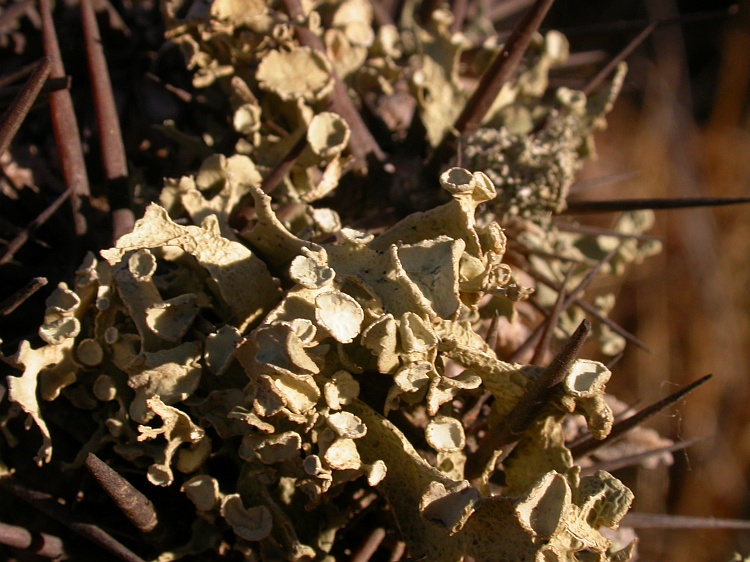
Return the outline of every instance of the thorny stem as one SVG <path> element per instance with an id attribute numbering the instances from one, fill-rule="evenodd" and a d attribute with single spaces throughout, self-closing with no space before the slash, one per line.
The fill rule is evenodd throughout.
<path id="1" fill-rule="evenodd" d="M 488 432 L 475 453 L 467 459 L 465 475 L 467 479 L 472 480 L 479 477 L 487 468 L 490 462 L 496 459 L 496 452 L 504 448 L 503 454 L 507 455 L 510 449 L 509 445 L 517 441 L 519 437 L 530 425 L 542 409 L 551 399 L 556 389 L 568 374 L 579 352 L 591 330 L 591 323 L 585 318 L 570 338 L 544 371 L 533 381 L 529 383 L 527 390 L 508 415 L 504 423 L 496 431 Z"/>
<path id="2" fill-rule="evenodd" d="M 40 91 L 52 68 L 53 63 L 51 57 L 43 57 L 36 66 L 34 71 L 12 103 L 4 115 L 0 124 L 0 155 L 7 149 L 22 123 L 38 96 Z"/>
<path id="3" fill-rule="evenodd" d="M 0 302 L 0 315 L 5 316 L 11 313 L 37 291 L 48 283 L 47 279 L 43 277 L 35 277 L 29 281 L 26 285 L 12 295 Z"/>
<path id="4" fill-rule="evenodd" d="M 72 190 L 68 189 L 60 195 L 43 211 L 24 228 L 6 247 L 2 255 L 0 255 L 0 265 L 4 265 L 12 259 L 14 255 L 30 238 L 59 208 L 72 194 Z"/>
<path id="5" fill-rule="evenodd" d="M 551 310 L 546 320 L 542 323 L 543 329 L 539 343 L 536 348 L 531 360 L 531 364 L 538 365 L 549 349 L 552 341 L 552 337 L 560 316 L 565 309 L 565 305 L 567 301 L 565 288 L 572 272 L 572 267 L 567 272 L 561 285 L 561 289 Z"/>
<path id="6" fill-rule="evenodd" d="M 604 439 L 598 440 L 590 436 L 572 443 L 569 447 L 573 458 L 580 458 L 589 454 L 605 445 L 613 442 L 632 429 L 640 425 L 663 410 L 672 405 L 712 378 L 713 374 L 708 374 L 670 395 L 637 412 L 632 416 L 615 423 L 610 432 Z"/>
<path id="7" fill-rule="evenodd" d="M 668 210 L 733 205 L 750 203 L 750 197 L 686 197 L 682 198 L 645 198 L 614 200 L 572 200 L 567 202 L 567 208 L 562 214 L 607 213 L 649 209 L 654 210 Z"/>
<path id="8" fill-rule="evenodd" d="M 332 109 L 342 117 L 348 124 L 351 132 L 351 140 L 348 146 L 356 160 L 358 160 L 361 168 L 366 168 L 367 158 L 370 154 L 379 161 L 385 161 L 385 155 L 372 135 L 352 101 L 343 83 L 334 71 L 333 73 L 334 85 L 332 96 Z M 327 57 L 325 46 L 321 40 L 302 24 L 305 17 L 300 0 L 281 0 L 284 8 L 290 18 L 298 24 L 295 28 L 296 35 L 301 44 L 317 51 Z"/>
<path id="9" fill-rule="evenodd" d="M 112 211 L 113 243 L 121 236 L 130 232 L 134 224 L 134 216 L 131 210 L 127 184 L 128 170 L 121 130 L 106 59 L 104 53 L 98 24 L 91 0 L 81 0 L 80 5 L 84 38 L 87 52 L 89 75 L 98 127 L 103 169 L 109 185 L 108 197 Z"/>
<path id="10" fill-rule="evenodd" d="M 50 94 L 50 101 L 51 111 L 56 144 L 60 155 L 66 187 L 69 192 L 72 206 L 76 235 L 80 236 L 86 233 L 87 229 L 86 221 L 80 210 L 81 204 L 79 197 L 88 197 L 90 193 L 88 178 L 80 142 L 80 135 L 69 90 L 63 90 Z M 52 58 L 54 62 L 51 72 L 51 76 L 57 78 L 66 77 L 52 17 L 50 0 L 39 0 L 39 9 L 42 20 L 42 33 L 45 53 Z"/>
<path id="11" fill-rule="evenodd" d="M 637 347 L 647 352 L 651 352 L 650 348 L 634 335 L 627 331 L 614 321 L 600 313 L 594 306 L 578 298 L 574 298 L 573 303 L 598 321 L 606 325 L 615 332 Z M 527 271 L 531 277 L 548 287 L 556 291 L 560 290 L 558 284 L 539 272 L 532 270 Z"/>
<path id="12" fill-rule="evenodd" d="M 658 22 L 653 22 L 640 33 L 619 53 L 602 68 L 581 90 L 587 97 L 609 76 L 611 72 L 615 70 L 619 63 L 623 61 L 639 46 L 649 37 L 658 26 Z"/>
<path id="13" fill-rule="evenodd" d="M 437 176 L 440 166 L 450 158 L 456 149 L 456 143 L 459 137 L 472 134 L 479 128 L 483 119 L 494 102 L 504 84 L 511 78 L 527 49 L 535 33 L 555 0 L 537 0 L 532 8 L 515 28 L 501 51 L 493 60 L 489 67 L 483 74 L 477 87 L 453 125 L 453 130 L 446 133 L 441 142 L 432 154 L 426 166 L 427 174 Z"/>
<path id="14" fill-rule="evenodd" d="M 17 497 L 53 519 L 67 527 L 71 530 L 106 550 L 123 562 L 145 562 L 142 558 L 138 556 L 96 525 L 82 522 L 68 509 L 59 503 L 51 495 L 25 487 L 12 476 L 3 475 L 0 479 L 0 485 Z"/>
<path id="15" fill-rule="evenodd" d="M 599 462 L 589 467 L 583 467 L 581 470 L 581 476 L 585 476 L 592 475 L 601 470 L 610 472 L 638 464 L 646 459 L 666 453 L 676 452 L 690 447 L 696 444 L 704 442 L 712 438 L 710 437 L 702 437 L 680 442 L 667 446 L 650 450 L 636 454 L 618 458 L 610 461 L 605 461 Z"/>
<path id="16" fill-rule="evenodd" d="M 159 522 L 157 514 L 151 501 L 118 473 L 90 452 L 85 461 L 85 466 L 126 517 L 144 534 L 149 534 L 154 532 Z"/>
<path id="17" fill-rule="evenodd" d="M 22 527 L 0 523 L 0 543 L 18 549 L 22 549 L 41 557 L 56 559 L 62 559 L 65 555 L 65 551 L 62 540 L 58 537 L 42 533 L 33 533 Z"/>

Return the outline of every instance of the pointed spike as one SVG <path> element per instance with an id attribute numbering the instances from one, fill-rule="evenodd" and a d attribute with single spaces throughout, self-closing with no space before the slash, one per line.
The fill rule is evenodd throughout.
<path id="1" fill-rule="evenodd" d="M 608 461 L 597 462 L 595 465 L 581 468 L 581 476 L 587 476 L 592 475 L 601 470 L 611 472 L 634 465 L 640 464 L 643 460 L 666 453 L 675 452 L 686 449 L 700 443 L 707 441 L 713 437 L 706 436 L 689 440 L 631 455 Z"/>
<path id="2" fill-rule="evenodd" d="M 658 26 L 658 22 L 654 21 L 644 28 L 636 37 L 632 39 L 624 49 L 619 53 L 586 84 L 581 90 L 587 97 L 613 72 L 620 62 L 624 61 L 628 56 L 649 37 Z"/>
<path id="3" fill-rule="evenodd" d="M 569 37 L 588 34 L 608 33 L 641 29 L 653 23 L 660 25 L 676 25 L 694 22 L 705 22 L 713 20 L 722 20 L 735 15 L 738 11 L 738 4 L 733 4 L 727 8 L 716 10 L 699 11 L 675 16 L 656 19 L 642 19 L 620 20 L 576 26 L 564 27 L 557 29 L 562 33 Z"/>
<path id="4" fill-rule="evenodd" d="M 68 189 L 61 194 L 43 211 L 34 219 L 9 242 L 6 247 L 0 258 L 0 265 L 3 265 L 11 261 L 14 255 L 32 236 L 59 208 L 72 194 L 72 190 Z"/>
<path id="5" fill-rule="evenodd" d="M 57 521 L 71 530 L 107 551 L 119 560 L 126 562 L 145 562 L 144 560 L 99 527 L 93 524 L 81 521 L 78 515 L 60 503 L 51 495 L 35 490 L 26 487 L 14 477 L 9 475 L 1 475 L 0 480 L 0 486 L 17 497 L 51 518 Z"/>
<path id="6" fill-rule="evenodd" d="M 625 172 L 613 174 L 576 183 L 571 186 L 569 192 L 570 194 L 582 192 L 591 189 L 603 186 L 610 185 L 631 180 L 637 178 L 641 173 L 637 170 L 634 170 Z"/>
<path id="7" fill-rule="evenodd" d="M 612 200 L 572 200 L 567 202 L 567 208 L 562 214 L 579 214 L 620 212 L 649 209 L 654 210 L 674 210 L 690 208 L 698 208 L 744 204 L 750 203 L 750 197 L 686 197 L 684 198 L 647 198 Z"/>
<path id="8" fill-rule="evenodd" d="M 561 314 L 565 309 L 565 304 L 567 300 L 567 296 L 565 288 L 570 278 L 572 272 L 572 268 L 567 271 L 554 305 L 549 315 L 542 324 L 543 330 L 530 363 L 537 366 L 549 350 L 551 345 L 553 335 Z"/>
<path id="9" fill-rule="evenodd" d="M 366 562 L 371 560 L 385 538 L 386 532 L 384 528 L 380 527 L 374 529 L 364 541 L 358 550 L 354 553 L 350 559 L 351 562 Z"/>
<path id="10" fill-rule="evenodd" d="M 651 354 L 650 348 L 643 342 L 611 319 L 600 313 L 594 306 L 579 298 L 575 298 L 572 303 L 603 324 L 607 325 L 610 329 L 640 349 Z M 530 276 L 547 287 L 559 292 L 560 288 L 558 284 L 539 272 L 532 270 L 527 270 Z M 508 251 L 507 253 L 518 255 L 517 253 Z"/>
<path id="11" fill-rule="evenodd" d="M 429 177 L 438 177 L 440 167 L 456 152 L 456 142 L 459 137 L 473 134 L 478 128 L 497 97 L 504 84 L 510 79 L 516 70 L 532 39 L 555 0 L 536 0 L 533 6 L 515 28 L 503 47 L 502 51 L 498 53 L 482 76 L 477 87 L 465 105 L 450 131 L 445 134 L 442 140 L 432 153 L 424 169 Z"/>
<path id="12" fill-rule="evenodd" d="M 51 57 L 43 57 L 37 64 L 36 68 L 10 106 L 2 118 L 2 122 L 0 122 L 0 155 L 7 149 L 37 97 L 52 69 L 53 63 Z"/>
<path id="13" fill-rule="evenodd" d="M 620 522 L 621 525 L 634 528 L 667 529 L 705 529 L 728 530 L 750 530 L 750 520 L 730 519 L 707 517 L 682 516 L 663 514 L 633 513 L 627 513 Z"/>
<path id="14" fill-rule="evenodd" d="M 500 327 L 499 320 L 500 316 L 498 312 L 495 311 L 488 327 L 488 329 L 484 339 L 490 349 L 495 351 L 499 337 Z"/>
<path id="15" fill-rule="evenodd" d="M 49 281 L 43 277 L 35 277 L 29 281 L 26 285 L 7 298 L 0 302 L 0 316 L 5 316 L 13 312 L 19 306 L 41 288 L 45 286 Z"/>
<path id="16" fill-rule="evenodd" d="M 153 533 L 158 524 L 158 516 L 151 501 L 124 478 L 92 453 L 89 453 L 84 463 L 86 467 L 99 484 L 110 497 L 126 517 L 144 534 Z"/>
<path id="17" fill-rule="evenodd" d="M 519 437 L 529 426 L 552 397 L 555 389 L 562 382 L 569 372 L 591 330 L 591 323 L 585 318 L 576 330 L 551 362 L 527 388 L 525 393 L 509 413 L 501 428 L 486 435 L 475 452 L 467 458 L 465 477 L 470 480 L 479 477 L 493 459 L 498 460 L 495 456 L 497 451 L 502 449 L 501 458 L 508 454 Z"/>
<path id="18" fill-rule="evenodd" d="M 616 355 L 606 364 L 606 367 L 610 372 L 614 366 L 621 360 L 624 355 L 624 354 L 623 350 Z"/>
<path id="19" fill-rule="evenodd" d="M 579 458 L 587 455 L 607 444 L 611 443 L 623 436 L 627 432 L 643 423 L 663 410 L 677 402 L 697 388 L 705 383 L 713 377 L 713 374 L 708 374 L 681 389 L 641 410 L 634 415 L 619 422 L 615 423 L 609 435 L 601 440 L 597 440 L 591 437 L 569 447 L 573 458 Z"/>

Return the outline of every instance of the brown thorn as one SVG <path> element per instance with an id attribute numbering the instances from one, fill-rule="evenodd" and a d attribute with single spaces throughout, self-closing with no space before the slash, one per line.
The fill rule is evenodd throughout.
<path id="1" fill-rule="evenodd" d="M 606 364 L 606 368 L 611 371 L 614 366 L 621 360 L 624 355 L 624 354 L 623 350 L 616 355 Z"/>
<path id="2" fill-rule="evenodd" d="M 43 277 L 34 277 L 26 285 L 7 298 L 0 302 L 0 315 L 5 316 L 11 313 L 36 292 L 47 284 L 48 280 Z"/>
<path id="3" fill-rule="evenodd" d="M 579 214 L 619 212 L 650 209 L 655 210 L 671 210 L 723 206 L 750 203 L 750 197 L 686 197 L 682 198 L 645 198 L 614 200 L 568 200 L 566 209 L 562 214 Z"/>
<path id="4" fill-rule="evenodd" d="M 69 75 L 63 78 L 47 78 L 39 91 L 39 95 L 52 93 L 60 90 L 69 89 L 72 83 L 72 79 Z M 0 106 L 5 107 L 9 106 L 12 101 L 12 98 L 19 94 L 23 90 L 23 86 L 12 86 L 0 90 Z M 37 100 L 36 106 L 39 106 L 40 102 Z"/>
<path id="5" fill-rule="evenodd" d="M 158 524 L 158 516 L 151 501 L 118 473 L 93 454 L 89 453 L 84 463 L 87 469 L 126 517 L 140 531 L 145 534 L 153 533 Z"/>
<path id="6" fill-rule="evenodd" d="M 373 530 L 350 559 L 351 562 L 366 562 L 372 559 L 386 535 L 385 529 L 379 527 Z"/>
<path id="7" fill-rule="evenodd" d="M 738 5 L 734 4 L 725 9 L 701 11 L 669 17 L 656 19 L 642 19 L 620 20 L 615 21 L 559 28 L 558 30 L 569 38 L 575 35 L 605 33 L 610 33 L 618 31 L 628 31 L 641 29 L 653 23 L 660 25 L 669 25 L 682 24 L 694 22 L 704 22 L 712 20 L 721 20 L 734 15 L 738 12 Z"/>
<path id="8" fill-rule="evenodd" d="M 499 323 L 500 316 L 498 312 L 495 311 L 488 327 L 487 332 L 484 339 L 487 344 L 489 348 L 495 351 L 499 337 L 500 324 Z"/>
<path id="9" fill-rule="evenodd" d="M 492 432 L 488 432 L 475 453 L 467 458 L 465 477 L 470 480 L 480 477 L 494 457 L 497 451 L 504 448 L 502 455 L 506 457 L 510 450 L 508 446 L 517 441 L 520 435 L 529 427 L 540 411 L 551 399 L 555 390 L 568 374 L 584 342 L 591 330 L 591 323 L 585 318 L 570 338 L 549 364 L 536 379 L 530 382 L 524 394 L 510 412 L 501 427 Z"/>
<path id="10" fill-rule="evenodd" d="M 662 236 L 648 235 L 640 235 L 617 232 L 608 229 L 586 225 L 581 225 L 564 222 L 555 222 L 555 226 L 560 231 L 600 236 L 607 236 L 615 238 L 629 239 L 633 239 L 641 241 L 659 241 L 663 242 L 666 239 Z"/>
<path id="11" fill-rule="evenodd" d="M 488 11 L 486 17 L 495 24 L 509 18 L 519 12 L 525 9 L 532 4 L 534 0 L 506 0 L 502 2 L 494 2 L 494 4 Z"/>
<path id="12" fill-rule="evenodd" d="M 112 243 L 116 242 L 119 237 L 130 232 L 134 224 L 134 215 L 131 209 L 128 185 L 128 169 L 124 145 L 107 63 L 104 53 L 96 16 L 91 0 L 81 0 L 80 5 L 82 25 L 88 60 L 89 76 L 97 122 L 102 165 L 108 184 L 108 197 L 112 211 L 112 222 L 113 228 Z"/>
<path id="13" fill-rule="evenodd" d="M 647 26 L 634 38 L 629 42 L 627 46 L 603 67 L 581 90 L 588 97 L 615 69 L 625 59 L 649 37 L 658 26 L 658 22 L 653 22 Z"/>
<path id="14" fill-rule="evenodd" d="M 332 110 L 343 118 L 349 126 L 351 134 L 349 149 L 361 168 L 367 168 L 367 157 L 371 155 L 380 162 L 385 161 L 385 155 L 363 120 L 359 112 L 350 98 L 345 85 L 333 70 L 334 87 L 331 100 L 332 104 Z M 320 38 L 302 24 L 305 18 L 303 9 L 299 0 L 281 0 L 285 10 L 292 21 L 297 23 L 295 30 L 298 39 L 301 44 L 317 51 L 327 58 L 326 48 Z"/>
<path id="15" fill-rule="evenodd" d="M 106 550 L 123 562 L 144 562 L 144 560 L 100 528 L 93 524 L 83 522 L 69 509 L 60 504 L 52 495 L 28 488 L 11 476 L 3 475 L 0 479 L 0 485 L 12 494 L 86 539 Z"/>
<path id="16" fill-rule="evenodd" d="M 632 513 L 627 513 L 619 523 L 624 526 L 635 528 L 666 529 L 705 529 L 728 530 L 750 530 L 750 520 L 728 519 L 705 517 L 680 516 L 664 514 Z"/>
<path id="17" fill-rule="evenodd" d="M 406 551 L 406 542 L 398 540 L 394 545 L 388 562 L 397 562 L 401 561 Z"/>
<path id="18" fill-rule="evenodd" d="M 594 318 L 598 321 L 606 325 L 612 330 L 640 349 L 651 354 L 650 348 L 638 338 L 623 328 L 618 324 L 609 318 L 600 313 L 594 306 L 576 297 L 572 303 Z M 544 275 L 536 271 L 530 270 L 528 272 L 530 276 L 539 282 L 557 291 L 561 290 L 558 285 Z"/>
<path id="19" fill-rule="evenodd" d="M 6 247 L 4 252 L 0 256 L 0 265 L 3 265 L 11 261 L 16 252 L 30 239 L 34 232 L 43 225 L 72 194 L 72 192 L 69 188 L 60 195 L 43 211 L 24 228 Z"/>
<path id="20" fill-rule="evenodd" d="M 713 374 L 708 374 L 668 396 L 639 411 L 632 416 L 614 424 L 609 434 L 604 439 L 598 440 L 590 436 L 573 443 L 569 446 L 573 458 L 580 458 L 589 454 L 605 445 L 613 442 L 632 429 L 640 425 L 663 410 L 672 405 L 712 378 Z"/>
<path id="21" fill-rule="evenodd" d="M 565 288 L 570 278 L 573 268 L 569 268 L 561 285 L 561 289 L 549 314 L 542 324 L 542 333 L 530 362 L 533 365 L 539 365 L 550 348 L 554 332 L 561 314 L 565 309 L 565 305 L 567 298 Z"/>
<path id="22" fill-rule="evenodd" d="M 0 155 L 7 149 L 40 92 L 52 68 L 52 59 L 49 57 L 43 57 L 39 62 L 31 75 L 2 118 L 2 122 L 0 122 Z"/>
<path id="23" fill-rule="evenodd" d="M 591 466 L 581 468 L 581 476 L 590 476 L 601 470 L 610 472 L 638 464 L 642 461 L 652 457 L 666 453 L 676 452 L 706 441 L 713 438 L 710 436 L 706 436 L 685 441 L 674 443 L 671 445 L 607 461 L 598 462 Z"/>
<path id="24" fill-rule="evenodd" d="M 514 29 L 511 35 L 505 43 L 501 52 L 497 54 L 481 78 L 477 87 L 465 105 L 450 131 L 446 132 L 438 147 L 434 150 L 425 166 L 425 170 L 428 175 L 437 177 L 440 168 L 455 152 L 456 139 L 473 134 L 480 126 L 483 119 L 491 107 L 504 84 L 511 78 L 527 49 L 532 39 L 555 0 L 537 0 L 534 5 Z"/>
<path id="25" fill-rule="evenodd" d="M 86 220 L 80 211 L 80 197 L 88 197 L 90 194 L 88 178 L 80 141 L 80 135 L 69 90 L 62 90 L 50 94 L 51 113 L 56 143 L 60 155 L 66 187 L 70 194 L 70 199 L 74 217 L 75 231 L 79 237 L 87 232 Z M 53 59 L 54 63 L 50 75 L 56 78 L 64 78 L 65 74 L 51 11 L 51 0 L 39 0 L 39 10 L 42 21 L 42 35 L 45 54 Z"/>
<path id="26" fill-rule="evenodd" d="M 591 179 L 573 184 L 570 188 L 569 193 L 576 193 L 603 186 L 615 184 L 637 178 L 640 174 L 640 172 L 636 170 L 624 172 Z"/>
<path id="27" fill-rule="evenodd" d="M 58 537 L 42 533 L 33 533 L 22 527 L 7 524 L 0 522 L 0 543 L 9 546 L 13 548 L 25 550 L 37 556 L 53 559 L 61 559 L 67 556 L 65 551 L 62 540 Z"/>

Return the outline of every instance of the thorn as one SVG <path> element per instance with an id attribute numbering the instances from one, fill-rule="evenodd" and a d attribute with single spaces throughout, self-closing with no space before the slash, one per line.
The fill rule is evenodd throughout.
<path id="1" fill-rule="evenodd" d="M 658 26 L 658 22 L 654 21 L 647 26 L 634 38 L 629 42 L 627 46 L 602 68 L 581 90 L 587 97 L 602 83 L 619 64 L 623 61 L 651 35 Z"/>
<path id="2" fill-rule="evenodd" d="M 52 59 L 49 57 L 43 57 L 37 64 L 33 73 L 29 78 L 4 115 L 0 124 L 0 155 L 7 149 L 33 104 L 52 69 Z"/>
<path id="3" fill-rule="evenodd" d="M 9 492 L 51 518 L 57 521 L 76 533 L 104 549 L 123 562 L 146 562 L 141 558 L 96 525 L 81 521 L 76 514 L 60 503 L 52 495 L 28 488 L 12 476 L 4 475 L 0 477 L 0 485 Z"/>
<path id="4" fill-rule="evenodd" d="M 664 514 L 627 513 L 620 522 L 620 525 L 635 528 L 668 529 L 683 529 L 750 530 L 750 520 L 730 519 L 725 519 L 709 517 L 702 517 L 680 516 Z"/>
<path id="5" fill-rule="evenodd" d="M 372 559 L 386 535 L 386 530 L 380 527 L 373 530 L 350 559 L 351 562 L 366 562 Z"/>
<path id="6" fill-rule="evenodd" d="M 19 306 L 37 291 L 48 283 L 47 279 L 43 277 L 35 277 L 29 281 L 26 285 L 7 298 L 0 302 L 0 315 L 5 316 L 11 313 Z"/>
<path id="7" fill-rule="evenodd" d="M 567 271 L 554 305 L 548 316 L 537 329 L 542 329 L 541 337 L 530 362 L 533 365 L 540 365 L 540 362 L 550 349 L 552 338 L 561 314 L 565 309 L 565 305 L 567 298 L 565 288 L 570 278 L 572 271 L 570 267 Z"/>
<path id="8" fill-rule="evenodd" d="M 750 197 L 686 197 L 684 198 L 646 198 L 615 200 L 572 200 L 567 202 L 567 207 L 562 214 L 578 214 L 619 212 L 650 209 L 655 210 L 670 210 L 722 206 L 750 203 Z"/>
<path id="9" fill-rule="evenodd" d="M 80 210 L 81 205 L 80 198 L 90 196 L 89 183 L 80 142 L 80 135 L 69 90 L 62 90 L 50 94 L 50 106 L 56 143 L 60 155 L 65 183 L 70 199 L 75 225 L 75 232 L 79 237 L 87 232 L 86 220 Z M 45 54 L 54 60 L 50 75 L 55 78 L 65 78 L 65 72 L 52 16 L 50 0 L 39 0 L 39 10 L 42 22 L 42 36 Z"/>
<path id="10" fill-rule="evenodd" d="M 576 298 L 573 303 L 585 312 L 600 322 L 606 325 L 616 333 L 620 335 L 632 344 L 646 352 L 651 353 L 650 348 L 634 335 L 627 331 L 614 321 L 600 313 L 594 306 L 580 299 Z M 559 292 L 560 288 L 557 284 L 542 274 L 533 270 L 528 271 L 530 276 L 539 282 Z"/>
<path id="11" fill-rule="evenodd" d="M 151 501 L 118 473 L 93 454 L 89 453 L 84 463 L 88 470 L 121 511 L 134 525 L 140 531 L 145 534 L 152 534 L 158 526 L 158 516 Z"/>
<path id="12" fill-rule="evenodd" d="M 613 174 L 576 183 L 570 187 L 569 193 L 577 193 L 602 186 L 614 184 L 631 180 L 640 176 L 640 172 L 636 170 Z"/>
<path id="13" fill-rule="evenodd" d="M 516 442 L 521 434 L 527 429 L 542 409 L 551 399 L 556 388 L 568 374 L 583 344 L 591 331 L 591 324 L 585 318 L 573 334 L 547 367 L 534 380 L 530 381 L 525 393 L 512 409 L 503 424 L 492 432 L 488 432 L 476 451 L 466 460 L 465 478 L 471 480 L 480 476 L 486 469 L 489 463 L 495 459 L 496 452 L 504 448 L 501 456 L 507 456 L 511 449 L 508 445 Z"/>
<path id="14" fill-rule="evenodd" d="M 498 53 L 482 76 L 477 87 L 465 105 L 450 131 L 445 134 L 442 140 L 432 153 L 425 167 L 426 175 L 437 177 L 440 166 L 455 153 L 455 144 L 458 137 L 471 135 L 478 129 L 483 119 L 496 99 L 503 85 L 512 77 L 528 47 L 532 39 L 555 0 L 536 0 L 535 4 L 515 28 L 503 47 L 502 51 Z"/>
<path id="15" fill-rule="evenodd" d="M 332 110 L 343 118 L 349 126 L 351 134 L 349 149 L 361 168 L 366 168 L 368 156 L 372 155 L 379 162 L 385 161 L 386 156 L 369 130 L 357 109 L 354 105 L 342 80 L 333 72 L 334 86 L 331 96 Z M 326 50 L 320 38 L 307 28 L 297 24 L 295 31 L 298 39 L 301 44 L 317 51 L 327 58 Z M 294 23 L 306 19 L 300 0 L 282 0 L 282 4 L 287 14 Z"/>
<path id="16" fill-rule="evenodd" d="M 488 329 L 484 339 L 487 344 L 489 348 L 495 351 L 498 342 L 499 336 L 500 327 L 499 322 L 500 315 L 496 310 L 493 316 L 488 327 Z"/>
<path id="17" fill-rule="evenodd" d="M 81 0 L 80 5 L 82 25 L 87 54 L 90 82 L 96 115 L 102 166 L 108 183 L 108 197 L 110 204 L 113 229 L 112 244 L 116 242 L 119 237 L 130 232 L 134 223 L 134 216 L 132 212 L 128 184 L 128 168 L 122 135 L 107 63 L 104 52 L 97 20 L 91 0 Z"/>
<path id="18" fill-rule="evenodd" d="M 634 465 L 640 464 L 640 462 L 654 456 L 683 450 L 697 444 L 707 441 L 713 437 L 706 436 L 672 444 L 668 446 L 662 447 L 608 461 L 597 462 L 595 465 L 581 468 L 581 476 L 587 476 L 592 475 L 601 470 L 611 472 Z"/>
<path id="19" fill-rule="evenodd" d="M 735 15 L 738 11 L 738 5 L 734 4 L 725 9 L 701 11 L 669 17 L 656 19 L 640 19 L 624 20 L 567 27 L 557 29 L 568 37 L 586 34 L 609 33 L 620 31 L 628 31 L 641 29 L 654 23 L 660 25 L 668 25 L 683 24 L 695 22 L 705 22 L 713 20 L 722 20 Z"/>
<path id="20" fill-rule="evenodd" d="M 624 354 L 623 350 L 616 355 L 606 364 L 606 368 L 611 371 L 614 366 L 621 360 L 624 355 Z"/>
<path id="21" fill-rule="evenodd" d="M 34 555 L 57 560 L 67 558 L 62 540 L 58 537 L 42 533 L 33 533 L 22 527 L 0 523 L 0 543 L 16 549 L 26 550 Z"/>
<path id="22" fill-rule="evenodd" d="M 22 230 L 21 230 L 15 238 L 9 242 L 4 251 L 0 257 L 0 265 L 3 265 L 11 261 L 14 255 L 30 238 L 59 208 L 72 194 L 72 190 L 68 189 L 61 194 L 43 211 Z"/>
<path id="23" fill-rule="evenodd" d="M 712 378 L 713 374 L 708 374 L 668 396 L 639 411 L 632 416 L 615 423 L 610 433 L 603 439 L 597 440 L 589 436 L 568 445 L 573 458 L 580 458 L 589 454 L 605 445 L 613 442 L 621 437 L 626 433 L 675 403 Z"/>

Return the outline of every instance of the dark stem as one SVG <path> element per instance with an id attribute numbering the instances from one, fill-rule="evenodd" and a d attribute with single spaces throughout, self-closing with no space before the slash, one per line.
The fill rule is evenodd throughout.
<path id="1" fill-rule="evenodd" d="M 43 277 L 35 277 L 29 281 L 26 285 L 7 298 L 0 302 L 0 315 L 5 316 L 11 313 L 36 292 L 47 284 L 48 280 Z"/>
<path id="2" fill-rule="evenodd" d="M 655 210 L 667 210 L 721 206 L 744 204 L 750 203 L 750 197 L 686 197 L 682 198 L 645 198 L 614 200 L 599 200 L 595 201 L 583 200 L 568 200 L 566 209 L 562 214 L 578 214 L 619 212 L 650 209 Z"/>
<path id="3" fill-rule="evenodd" d="M 709 374 L 699 379 L 670 395 L 637 412 L 632 416 L 615 423 L 610 432 L 604 439 L 598 440 L 590 436 L 574 441 L 569 447 L 573 458 L 580 458 L 589 454 L 607 444 L 611 443 L 620 438 L 629 431 L 640 425 L 663 410 L 677 402 L 697 388 L 711 379 L 713 375 Z"/>
<path id="4" fill-rule="evenodd" d="M 521 434 L 526 430 L 553 396 L 558 386 L 568 374 L 582 346 L 591 330 L 591 323 L 584 319 L 577 329 L 548 366 L 536 379 L 530 382 L 525 393 L 511 411 L 504 422 L 494 431 L 488 432 L 475 453 L 467 458 L 465 477 L 470 480 L 477 478 L 484 472 L 499 450 L 506 448 L 503 452 L 506 456 L 510 449 L 509 445 L 516 442 Z"/>
<path id="5" fill-rule="evenodd" d="M 43 533 L 33 533 L 22 527 L 0 523 L 0 543 L 18 549 L 27 550 L 28 552 L 38 556 L 53 559 L 61 559 L 66 555 L 62 540 L 60 538 Z"/>
<path id="6" fill-rule="evenodd" d="M 37 97 L 51 71 L 53 63 L 51 57 L 44 57 L 37 63 L 36 68 L 10 106 L 3 116 L 0 125 L 0 154 L 5 152 L 13 139 Z"/>
<path id="7" fill-rule="evenodd" d="M 95 544 L 106 550 L 120 560 L 124 562 L 144 562 L 144 560 L 100 528 L 92 524 L 81 521 L 77 515 L 62 505 L 51 495 L 25 487 L 12 476 L 1 476 L 0 485 L 15 496 Z"/>

